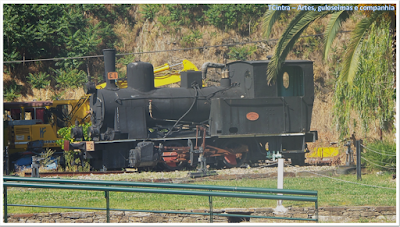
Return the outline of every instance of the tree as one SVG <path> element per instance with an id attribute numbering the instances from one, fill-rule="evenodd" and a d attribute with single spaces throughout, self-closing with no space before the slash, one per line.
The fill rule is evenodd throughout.
<path id="1" fill-rule="evenodd" d="M 358 69 L 351 85 L 347 80 L 339 80 L 336 82 L 334 102 L 334 121 L 336 124 L 337 130 L 340 134 L 340 137 L 344 137 L 349 134 L 350 130 L 355 128 L 359 123 L 364 132 L 368 132 L 371 125 L 377 124 L 379 131 L 379 137 L 382 141 L 382 131 L 390 131 L 393 121 L 395 113 L 394 109 L 395 103 L 395 93 L 393 89 L 394 82 L 391 67 L 392 60 L 391 57 L 391 39 L 389 31 L 389 22 L 383 20 L 382 22 L 371 26 L 370 34 L 364 41 L 360 49 L 360 55 L 358 65 Z M 359 117 L 352 118 L 352 111 L 355 111 Z M 379 64 L 375 63 L 379 58 Z"/>

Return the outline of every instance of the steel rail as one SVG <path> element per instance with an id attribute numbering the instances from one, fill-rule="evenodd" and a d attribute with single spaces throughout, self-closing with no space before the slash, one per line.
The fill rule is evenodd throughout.
<path id="1" fill-rule="evenodd" d="M 232 191 L 248 192 L 269 193 L 295 194 L 300 195 L 312 195 L 316 196 L 318 192 L 311 190 L 303 190 L 281 189 L 262 188 L 246 187 L 220 186 L 208 185 L 181 184 L 161 183 L 136 182 L 122 181 L 113 181 L 91 180 L 84 180 L 64 179 L 44 178 L 22 177 L 9 177 L 5 176 L 2 181 L 17 181 L 36 182 L 51 183 L 74 184 L 97 185 L 112 185 L 125 186 L 144 187 L 167 188 L 193 189 L 206 190 Z"/>
<path id="2" fill-rule="evenodd" d="M 283 200 L 306 201 L 314 202 L 318 201 L 316 197 L 300 196 L 269 195 L 255 194 L 244 193 L 224 192 L 195 191 L 183 190 L 154 189 L 140 188 L 115 187 L 105 186 L 89 186 L 73 185 L 51 184 L 44 184 L 22 183 L 16 183 L 4 182 L 2 187 L 20 187 L 35 188 L 58 189 L 83 190 L 102 191 L 125 192 L 155 193 L 168 194 L 190 195 L 201 196 L 209 196 L 230 197 L 245 198 L 262 199 Z"/>

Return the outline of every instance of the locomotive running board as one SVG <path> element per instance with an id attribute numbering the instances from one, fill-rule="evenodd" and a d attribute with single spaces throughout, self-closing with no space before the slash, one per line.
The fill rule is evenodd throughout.
<path id="1" fill-rule="evenodd" d="M 183 140 L 192 139 L 196 139 L 196 137 L 173 137 L 169 138 L 155 138 L 137 139 L 128 139 L 120 140 L 102 141 L 95 141 L 95 144 L 100 144 L 117 143 L 128 142 L 145 141 L 161 141 L 178 140 Z M 206 136 L 206 140 L 207 139 L 213 138 L 210 136 Z"/>
<path id="2" fill-rule="evenodd" d="M 239 134 L 221 135 L 214 135 L 214 137 L 223 138 L 235 138 L 252 137 L 273 137 L 280 136 L 284 137 L 289 136 L 303 136 L 307 134 L 305 133 L 282 133 L 280 134 Z"/>

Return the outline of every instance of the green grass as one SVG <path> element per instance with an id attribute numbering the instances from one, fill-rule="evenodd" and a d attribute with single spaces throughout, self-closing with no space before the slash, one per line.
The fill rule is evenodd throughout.
<path id="1" fill-rule="evenodd" d="M 343 182 L 323 177 L 300 177 L 296 178 L 288 177 L 284 179 L 284 189 L 311 190 L 318 190 L 318 203 L 320 207 L 333 206 L 396 206 L 396 190 L 371 187 Z M 105 201 L 104 192 L 92 191 L 61 190 L 51 189 L 33 189 L 9 188 L 8 193 L 8 204 L 33 204 L 63 206 L 86 207 L 92 207 L 105 208 Z M 155 194 L 110 192 L 110 207 L 124 209 L 165 210 L 208 209 L 208 197 Z M 238 208 L 267 207 L 276 207 L 276 200 L 263 200 L 231 198 L 213 197 L 213 209 L 233 207 Z M 251 187 L 276 188 L 277 183 L 275 179 L 269 179 L 248 179 L 225 181 L 211 181 L 197 182 L 197 184 Z M 391 175 L 387 174 L 378 176 L 374 174 L 362 175 L 362 181 L 357 181 L 355 175 L 346 175 L 336 176 L 335 178 L 348 181 L 365 184 L 393 188 L 397 187 L 395 181 L 391 181 Z M 53 209 L 41 208 L 9 207 L 9 213 L 28 213 L 78 211 L 71 209 Z M 284 201 L 284 206 L 313 207 L 314 203 L 295 201 Z"/>

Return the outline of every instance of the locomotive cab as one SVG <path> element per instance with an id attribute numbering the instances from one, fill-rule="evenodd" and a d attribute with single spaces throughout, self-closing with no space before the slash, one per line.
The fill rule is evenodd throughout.
<path id="1" fill-rule="evenodd" d="M 316 138 L 316 132 L 310 132 L 311 117 L 314 99 L 313 74 L 312 61 L 285 61 L 282 72 L 277 77 L 276 82 L 268 83 L 266 73 L 269 61 L 250 61 L 246 62 L 234 62 L 227 65 L 232 83 L 236 83 L 242 90 L 244 95 L 239 98 L 216 98 L 211 101 L 210 126 L 211 135 L 221 138 L 227 138 L 231 137 L 240 138 L 256 138 L 264 144 L 268 144 L 271 151 L 283 153 L 286 158 L 294 159 L 293 163 L 300 164 L 304 164 L 304 152 L 306 148 L 305 142 L 313 142 Z"/>

